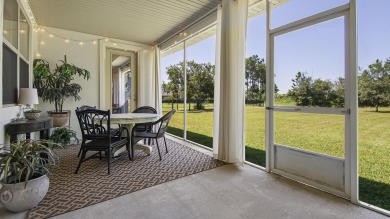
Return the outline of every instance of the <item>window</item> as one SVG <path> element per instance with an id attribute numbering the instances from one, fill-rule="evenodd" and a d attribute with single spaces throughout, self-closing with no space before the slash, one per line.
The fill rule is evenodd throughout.
<path id="1" fill-rule="evenodd" d="M 30 45 L 29 41 L 30 27 L 26 18 L 18 5 L 17 1 L 11 0 L 5 0 L 3 14 L 4 14 L 3 25 L 3 67 L 2 86 L 3 104 L 13 104 L 17 103 L 18 93 L 18 88 L 25 88 L 29 87 L 29 49 Z"/>
<path id="2" fill-rule="evenodd" d="M 176 109 L 176 112 L 170 123 L 169 133 L 185 139 L 211 148 L 213 141 L 213 121 L 214 85 L 216 34 L 216 26 L 212 26 L 199 33 L 195 34 L 184 41 L 162 51 L 161 52 L 162 91 L 163 113 L 167 113 L 170 109 Z"/>
<path id="3" fill-rule="evenodd" d="M 17 54 L 12 51 L 7 45 L 3 44 L 3 81 L 2 79 L 3 85 L 3 104 L 9 104 L 16 103 L 17 101 Z"/>

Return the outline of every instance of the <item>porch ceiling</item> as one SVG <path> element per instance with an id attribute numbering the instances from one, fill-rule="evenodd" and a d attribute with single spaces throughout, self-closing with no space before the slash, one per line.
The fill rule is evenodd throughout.
<path id="1" fill-rule="evenodd" d="M 97 35 L 124 40 L 148 44 L 156 44 L 193 22 L 215 8 L 218 4 L 218 0 L 190 0 L 186 1 L 180 0 L 150 0 L 146 1 L 132 0 L 60 0 L 56 1 L 50 0 L 30 0 L 29 3 L 35 16 L 36 22 L 40 25 L 58 28 Z"/>

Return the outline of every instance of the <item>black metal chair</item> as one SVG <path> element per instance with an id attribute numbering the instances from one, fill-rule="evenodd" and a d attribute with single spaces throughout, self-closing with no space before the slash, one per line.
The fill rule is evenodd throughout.
<path id="1" fill-rule="evenodd" d="M 144 113 L 157 114 L 156 108 L 155 110 L 153 107 L 147 106 L 143 106 L 141 107 L 140 107 L 134 110 L 132 113 Z"/>
<path id="2" fill-rule="evenodd" d="M 77 111 L 81 111 L 89 109 L 96 109 L 96 106 L 93 106 L 83 105 L 79 107 L 76 107 L 76 114 L 77 112 Z M 77 157 L 79 157 L 82 151 L 81 146 L 78 154 Z M 84 141 L 87 141 L 85 140 L 84 139 L 83 137 L 83 140 Z M 80 121 L 79 122 L 80 124 Z"/>
<path id="3" fill-rule="evenodd" d="M 82 152 L 78 166 L 75 172 L 77 174 L 82 162 L 84 162 L 92 158 L 102 158 L 102 152 L 104 152 L 106 158 L 108 163 L 108 174 L 110 174 L 110 165 L 113 160 L 115 160 L 112 155 L 113 149 L 123 146 L 126 146 L 128 153 L 129 159 L 131 159 L 130 148 L 130 137 L 128 129 L 125 127 L 120 127 L 120 135 L 116 136 L 112 136 L 110 129 L 111 126 L 110 121 L 110 111 L 105 111 L 94 109 L 88 109 L 84 110 L 76 110 L 76 114 L 79 121 L 80 127 L 82 134 L 82 139 L 81 150 Z M 86 153 L 89 151 L 93 151 L 98 152 L 87 158 L 86 157 Z M 126 133 L 125 137 L 123 132 Z"/>
<path id="4" fill-rule="evenodd" d="M 168 153 L 168 150 L 165 137 L 165 133 L 168 127 L 169 122 L 175 112 L 175 109 L 172 109 L 171 111 L 166 114 L 157 121 L 155 122 L 141 123 L 135 124 L 131 132 L 131 148 L 132 158 L 134 154 L 133 146 L 139 141 L 143 139 L 154 139 L 156 140 L 156 144 L 158 151 L 160 160 L 161 162 L 161 155 L 159 147 L 158 140 L 159 138 L 163 138 L 165 143 L 166 153 Z M 139 128 L 146 127 L 152 127 L 154 126 L 158 126 L 158 128 L 156 132 L 153 131 L 153 128 L 148 131 L 149 130 L 137 131 L 141 129 Z"/>
<path id="5" fill-rule="evenodd" d="M 81 111 L 89 109 L 96 109 L 96 106 L 93 106 L 83 105 L 79 107 L 76 107 L 76 112 L 79 111 Z M 121 124 L 118 124 L 119 127 L 117 128 L 111 128 L 111 135 L 114 136 L 118 136 L 120 131 L 120 125 Z M 78 154 L 77 157 L 79 157 L 82 151 L 81 146 Z M 79 122 L 80 124 L 80 121 Z"/>
<path id="6" fill-rule="evenodd" d="M 152 107 L 148 106 L 143 106 L 134 110 L 132 113 L 142 113 L 157 114 L 157 110 Z M 136 130 L 137 132 L 141 132 L 145 131 L 150 132 L 152 128 L 152 126 L 138 126 Z M 144 141 L 144 144 L 146 144 L 146 138 Z M 150 145 L 150 138 L 148 144 Z"/>

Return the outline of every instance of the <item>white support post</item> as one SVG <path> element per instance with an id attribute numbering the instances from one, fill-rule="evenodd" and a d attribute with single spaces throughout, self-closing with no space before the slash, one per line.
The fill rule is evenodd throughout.
<path id="1" fill-rule="evenodd" d="M 183 137 L 186 141 L 187 140 L 186 129 L 186 123 L 187 125 L 186 118 L 186 112 L 187 94 L 187 80 L 186 69 L 187 65 L 186 56 L 186 41 L 183 42 L 184 56 L 184 63 L 183 67 L 184 77 L 184 97 L 183 116 L 184 116 L 183 121 L 184 125 L 183 130 L 184 130 Z"/>
<path id="2" fill-rule="evenodd" d="M 274 113 L 272 108 L 274 107 L 274 83 L 273 64 L 272 49 L 273 51 L 272 45 L 272 41 L 270 32 L 271 12 L 270 7 L 271 3 L 270 0 L 266 0 L 266 116 L 266 171 L 270 172 L 273 168 L 273 160 L 274 130 Z"/>
<path id="3" fill-rule="evenodd" d="M 3 33 L 3 17 L 3 13 L 4 1 L 0 1 L 0 28 L 1 34 L 2 32 Z M 2 108 L 3 102 L 3 88 L 1 83 L 0 85 L 1 89 L 0 90 L 0 108 Z M 0 66 L 3 66 L 3 46 L 1 46 L 0 51 Z M 3 72 L 2 67 L 0 70 L 0 78 L 2 78 Z M 1 43 L 2 41 L 3 43 L 3 35 L 2 33 L 0 36 Z"/>
<path id="4" fill-rule="evenodd" d="M 358 203 L 359 199 L 359 191 L 358 168 L 358 107 L 358 90 L 357 83 L 358 79 L 357 52 L 357 23 L 356 0 L 350 0 L 349 27 L 349 65 L 350 83 L 349 81 L 350 89 L 350 96 L 349 100 L 350 108 L 350 145 L 349 149 L 350 163 L 350 188 L 351 202 Z"/>

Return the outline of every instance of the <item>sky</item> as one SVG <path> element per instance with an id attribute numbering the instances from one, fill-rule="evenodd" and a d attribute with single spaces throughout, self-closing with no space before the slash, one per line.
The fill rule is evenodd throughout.
<path id="1" fill-rule="evenodd" d="M 287 93 L 297 72 L 306 72 L 309 76 L 333 81 L 345 75 L 344 58 L 344 18 L 339 18 L 332 20 L 275 37 L 275 82 L 280 90 L 279 93 Z M 364 69 L 370 64 L 374 63 L 376 59 L 385 60 L 390 57 L 390 28 L 388 24 L 390 17 L 390 0 L 357 0 L 358 38 L 358 66 Z M 275 28 L 317 13 L 348 3 L 348 0 L 290 0 L 290 1 L 272 10 L 271 28 Z M 247 34 L 246 57 L 256 54 L 265 59 L 266 43 L 266 24 L 265 15 L 263 14 L 249 20 Z M 200 63 L 215 63 L 215 36 L 187 48 L 187 60 L 194 60 Z M 169 65 L 178 63 L 183 60 L 183 50 L 161 59 L 162 80 L 167 82 L 166 69 Z"/>

